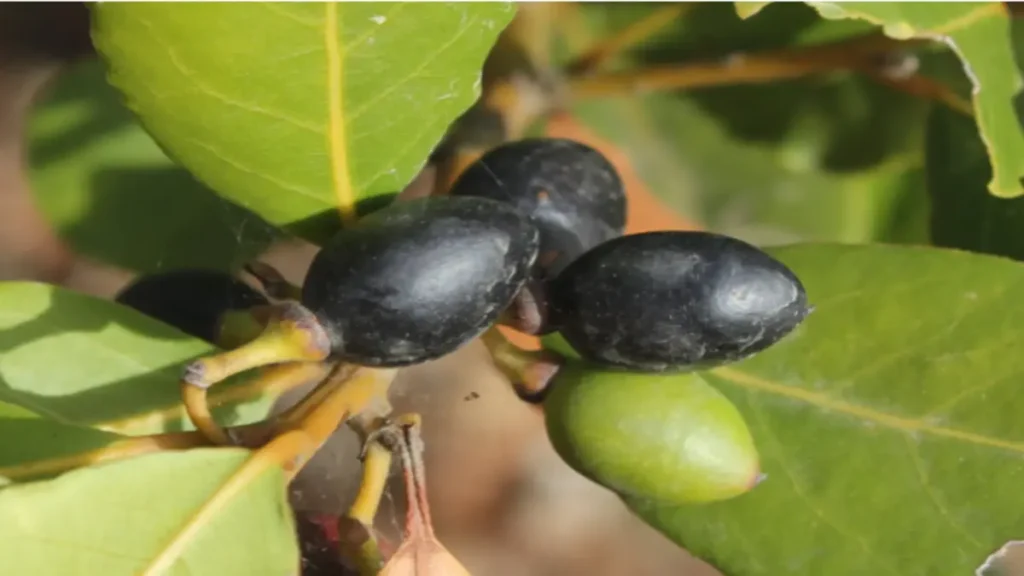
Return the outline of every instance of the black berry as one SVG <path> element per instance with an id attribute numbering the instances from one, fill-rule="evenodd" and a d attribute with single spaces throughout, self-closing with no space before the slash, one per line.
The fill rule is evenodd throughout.
<path id="1" fill-rule="evenodd" d="M 224 313 L 233 310 L 244 310 L 258 305 L 267 304 L 267 299 L 260 293 L 240 280 L 226 273 L 211 270 L 193 269 L 182 269 L 141 276 L 116 294 L 115 301 L 177 328 L 185 333 L 208 342 L 215 343 L 219 335 L 221 319 Z"/>
<path id="2" fill-rule="evenodd" d="M 654 232 L 620 237 L 602 244 L 575 260 L 549 287 L 551 321 L 565 339 L 584 359 L 649 372 L 710 366 L 739 360 L 767 348 L 792 331 L 810 312 L 804 287 L 791 270 L 759 249 L 737 239 L 705 232 Z"/>
<path id="3" fill-rule="evenodd" d="M 626 217 L 626 200 L 622 182 L 616 170 L 602 154 L 590 147 L 571 140 L 552 138 L 531 138 L 504 144 L 490 150 L 464 171 L 449 191 L 451 195 L 484 197 L 512 204 L 529 216 L 540 232 L 540 246 L 535 273 L 541 277 L 552 277 L 577 257 L 591 248 L 623 233 Z"/>
<path id="4" fill-rule="evenodd" d="M 303 283 L 302 301 L 329 334 L 333 358 L 366 366 L 394 367 L 419 363 L 444 356 L 472 340 L 496 322 L 525 282 L 537 255 L 538 235 L 536 228 L 513 206 L 482 198 L 454 197 L 429 197 L 390 205 L 357 221 L 354 225 L 339 232 L 316 256 Z"/>

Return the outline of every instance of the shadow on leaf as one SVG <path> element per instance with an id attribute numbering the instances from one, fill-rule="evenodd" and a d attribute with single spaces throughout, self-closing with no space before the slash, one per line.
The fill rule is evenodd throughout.
<path id="1" fill-rule="evenodd" d="M 1024 236 L 1019 232 L 1024 223 L 1024 197 L 1009 199 L 996 197 L 989 193 L 987 186 L 992 174 L 991 165 L 977 126 L 972 119 L 937 106 L 929 118 L 927 133 L 927 187 L 931 202 L 931 238 L 934 245 L 1024 260 Z"/>
<path id="2" fill-rule="evenodd" d="M 89 244 L 94 252 L 101 253 L 136 270 L 148 270 L 187 267 L 239 269 L 247 257 L 262 253 L 276 237 L 275 230 L 255 215 L 217 196 L 200 184 L 185 170 L 171 166 L 153 167 L 99 167 L 91 176 L 90 205 L 83 219 L 62 229 L 65 237 L 75 245 Z"/>
<path id="3" fill-rule="evenodd" d="M 107 83 L 102 62 L 94 58 L 68 68 L 34 113 L 30 129 L 29 154 L 34 192 L 41 208 L 60 233 L 77 251 L 108 263 L 143 272 L 182 267 L 196 267 L 235 270 L 268 246 L 279 233 L 257 215 L 217 195 L 170 160 L 136 121 L 134 115 L 124 106 L 120 94 Z"/>
<path id="4" fill-rule="evenodd" d="M 309 239 L 317 245 L 322 245 L 330 239 L 335 233 L 344 227 L 338 210 L 328 209 L 304 219 L 295 221 L 283 226 L 284 230 L 298 237 Z M 356 203 L 355 210 L 357 217 L 361 217 L 386 207 L 397 198 L 398 193 L 391 193 L 364 199 Z"/>
<path id="5" fill-rule="evenodd" d="M 178 383 L 182 368 L 188 361 L 211 352 L 211 346 L 123 306 L 66 290 L 41 284 L 11 283 L 0 286 L 10 307 L 1 316 L 7 320 L 0 327 L 0 399 L 29 409 L 39 414 L 65 423 L 86 425 L 148 415 L 153 419 L 140 423 L 133 433 L 183 431 L 188 420 L 182 411 Z M 261 417 L 267 407 L 246 409 L 246 405 L 224 405 L 214 411 L 226 425 L 236 424 L 247 416 Z M 223 384 L 225 388 L 242 382 L 247 378 L 243 375 Z"/>

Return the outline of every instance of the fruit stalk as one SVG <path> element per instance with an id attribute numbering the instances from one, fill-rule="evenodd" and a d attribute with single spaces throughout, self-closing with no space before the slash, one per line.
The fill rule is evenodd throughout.
<path id="1" fill-rule="evenodd" d="M 393 457 L 391 450 L 376 438 L 365 437 L 362 462 L 363 472 L 359 490 L 353 503 L 345 515 L 338 519 L 338 528 L 340 536 L 338 545 L 340 554 L 354 565 L 361 576 L 376 576 L 384 566 L 384 557 L 381 552 L 375 532 L 374 523 L 387 482 Z"/>
<path id="2" fill-rule="evenodd" d="M 539 403 L 543 400 L 549 384 L 566 360 L 556 353 L 547 350 L 527 351 L 513 344 L 496 328 L 492 327 L 481 336 L 481 340 L 487 349 L 494 365 L 509 381 L 518 397 L 523 401 L 534 404 Z"/>
<path id="3" fill-rule="evenodd" d="M 226 352 L 194 361 L 185 368 L 181 383 L 182 396 L 186 410 L 195 426 L 215 444 L 228 445 L 232 443 L 230 439 L 213 418 L 208 404 L 207 391 L 209 387 L 245 370 L 277 363 L 311 361 L 321 361 L 327 358 L 330 350 L 330 341 L 325 331 L 313 315 L 298 303 L 290 302 L 276 307 L 276 311 L 259 337 L 239 347 Z"/>

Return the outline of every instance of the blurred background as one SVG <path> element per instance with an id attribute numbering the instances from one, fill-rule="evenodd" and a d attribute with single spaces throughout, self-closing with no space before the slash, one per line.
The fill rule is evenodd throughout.
<path id="1" fill-rule="evenodd" d="M 875 27 L 852 21 L 824 21 L 803 4 L 774 4 L 744 22 L 731 4 L 545 4 L 526 4 L 489 59 L 481 103 L 454 126 L 444 152 L 402 194 L 411 196 L 433 193 L 462 161 L 502 140 L 535 133 L 578 139 L 603 151 L 617 167 L 629 189 L 629 230 L 706 228 L 764 245 L 805 241 L 943 243 L 971 248 L 972 238 L 947 239 L 937 207 L 962 218 L 941 187 L 928 186 L 927 148 L 936 145 L 934 133 L 966 135 L 951 156 L 979 154 L 972 122 L 961 110 L 968 86 L 956 58 L 944 48 L 899 45 L 883 39 L 878 50 Z M 278 236 L 256 217 L 224 202 L 166 159 L 106 84 L 89 42 L 87 10 L 79 3 L 0 4 L 0 279 L 49 282 L 109 298 L 137 273 L 184 266 L 235 267 L 258 255 L 299 282 L 315 249 Z M 614 496 L 576 475 L 550 450 L 538 412 L 518 402 L 476 342 L 448 358 L 403 372 L 395 392 L 396 407 L 424 413 L 430 497 L 438 535 L 473 573 L 497 576 L 716 574 L 630 515 Z M 336 515 L 348 506 L 357 478 L 355 438 L 343 429 L 306 469 L 293 489 L 296 509 Z M 401 486 L 395 483 L 381 518 L 381 529 L 395 539 L 403 517 Z M 501 118 L 502 130 L 487 132 L 477 120 L 491 112 Z M 1018 201 L 1001 201 L 1005 212 L 1021 211 Z M 863 54 L 850 55 L 872 45 L 868 71 Z M 979 184 L 964 193 L 984 194 L 984 177 Z"/>

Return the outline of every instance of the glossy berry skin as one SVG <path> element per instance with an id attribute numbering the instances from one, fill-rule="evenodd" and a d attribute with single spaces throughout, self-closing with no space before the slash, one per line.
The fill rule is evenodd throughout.
<path id="1" fill-rule="evenodd" d="M 709 367 L 743 359 L 769 347 L 791 332 L 810 312 L 805 289 L 793 271 L 758 248 L 734 238 L 705 232 L 654 232 L 621 237 L 602 244 L 573 262 L 548 288 L 553 324 L 583 359 L 648 372 Z"/>
<path id="2" fill-rule="evenodd" d="M 182 269 L 141 276 L 120 291 L 115 297 L 115 301 L 177 328 L 185 333 L 208 342 L 215 343 L 219 333 L 221 317 L 224 313 L 233 310 L 242 310 L 269 303 L 264 295 L 240 280 L 222 272 L 199 269 Z"/>
<path id="3" fill-rule="evenodd" d="M 367 366 L 394 367 L 415 364 L 442 357 L 472 340 L 495 322 L 524 284 L 537 254 L 538 236 L 536 228 L 512 206 L 483 198 L 430 197 L 392 204 L 361 219 L 352 226 L 342 230 L 317 254 L 308 272 L 302 290 L 302 302 L 316 317 L 331 338 L 331 356 L 339 360 Z"/>
<path id="4" fill-rule="evenodd" d="M 621 235 L 626 224 L 626 199 L 622 182 L 616 170 L 603 155 L 593 148 L 572 140 L 552 138 L 531 138 L 504 144 L 490 150 L 464 171 L 449 191 L 451 195 L 484 197 L 513 204 L 530 217 L 541 233 L 540 248 L 535 273 L 542 278 L 554 276 L 571 261 L 597 244 Z"/>
<path id="5" fill-rule="evenodd" d="M 652 500 L 671 505 L 718 501 L 735 497 L 748 491 L 760 481 L 760 459 L 748 427 L 735 406 L 718 391 L 694 374 L 655 374 L 630 372 L 571 360 L 562 367 L 553 380 L 543 403 L 547 433 L 556 451 L 569 466 L 587 478 L 623 496 Z"/>

